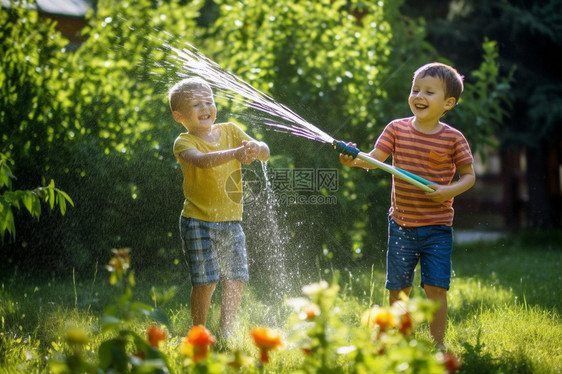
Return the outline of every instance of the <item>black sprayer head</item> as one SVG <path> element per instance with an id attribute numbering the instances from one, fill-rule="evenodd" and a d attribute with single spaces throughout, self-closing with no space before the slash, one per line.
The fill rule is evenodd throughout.
<path id="1" fill-rule="evenodd" d="M 354 158 L 356 158 L 360 151 L 359 149 L 352 146 L 346 144 L 342 141 L 340 141 L 334 140 L 333 145 L 335 150 L 340 153 L 346 155 L 351 156 Z"/>

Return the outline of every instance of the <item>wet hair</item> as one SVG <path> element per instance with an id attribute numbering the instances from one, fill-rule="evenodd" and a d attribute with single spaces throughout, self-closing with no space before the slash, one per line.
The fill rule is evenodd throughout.
<path id="1" fill-rule="evenodd" d="M 415 71 L 414 76 L 414 80 L 418 77 L 422 78 L 428 76 L 440 78 L 444 82 L 445 88 L 445 98 L 454 97 L 457 104 L 464 88 L 463 81 L 464 77 L 457 72 L 457 70 L 446 64 L 434 62 L 424 65 Z"/>
<path id="2" fill-rule="evenodd" d="M 203 89 L 207 89 L 212 92 L 210 85 L 204 80 L 198 77 L 190 77 L 182 80 L 178 82 L 169 90 L 168 97 L 170 108 L 173 112 L 181 108 L 181 105 L 191 98 L 194 91 L 197 91 Z"/>

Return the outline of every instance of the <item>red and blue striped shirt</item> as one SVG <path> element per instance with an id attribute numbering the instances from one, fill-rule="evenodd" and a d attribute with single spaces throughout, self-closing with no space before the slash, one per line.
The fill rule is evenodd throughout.
<path id="1" fill-rule="evenodd" d="M 447 185 L 452 182 L 457 167 L 473 163 L 473 157 L 468 143 L 462 133 L 446 124 L 442 124 L 442 129 L 438 133 L 428 134 L 417 131 L 413 126 L 413 117 L 394 120 L 388 124 L 374 146 L 384 152 L 393 155 L 393 165 L 424 178 L 436 184 Z M 435 202 L 425 196 L 425 192 L 414 185 L 393 176 L 390 213 L 392 219 L 402 226 L 415 227 L 443 224 L 451 226 L 454 218 L 453 199 L 440 203 Z"/>

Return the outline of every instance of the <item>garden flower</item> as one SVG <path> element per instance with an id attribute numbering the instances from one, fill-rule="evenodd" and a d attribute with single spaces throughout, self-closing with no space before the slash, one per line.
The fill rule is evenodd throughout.
<path id="1" fill-rule="evenodd" d="M 391 311 L 395 318 L 395 324 L 399 331 L 404 335 L 409 335 L 413 330 L 413 322 L 410 314 L 408 310 L 408 305 L 405 301 L 401 300 L 394 303 L 391 307 Z"/>
<path id="2" fill-rule="evenodd" d="M 215 337 L 211 334 L 209 330 L 202 326 L 198 325 L 193 327 L 188 333 L 186 338 L 183 339 L 180 348 L 181 353 L 185 355 L 190 356 L 193 360 L 195 362 L 205 359 L 208 353 L 209 346 L 214 344 L 216 341 Z"/>
<path id="3" fill-rule="evenodd" d="M 158 348 L 159 344 L 159 342 L 166 339 L 166 332 L 165 330 L 153 325 L 148 330 L 148 339 L 151 346 L 155 348 Z"/>
<path id="4" fill-rule="evenodd" d="M 318 316 L 319 316 L 321 312 L 317 305 L 315 304 L 307 304 L 302 310 L 300 314 L 299 312 L 299 318 L 303 320 L 307 320 L 309 321 L 313 320 Z"/>
<path id="5" fill-rule="evenodd" d="M 304 286 L 302 289 L 303 293 L 308 296 L 314 296 L 318 294 L 327 289 L 328 289 L 329 285 L 326 281 L 322 280 L 322 281 Z"/>
<path id="6" fill-rule="evenodd" d="M 388 308 L 384 308 L 377 305 L 376 304 L 373 308 L 364 312 L 361 319 L 361 323 L 366 326 L 370 328 L 374 328 L 378 326 L 380 332 L 385 331 L 389 328 L 395 327 L 395 317 Z"/>
<path id="7" fill-rule="evenodd" d="M 448 373 L 452 373 L 456 372 L 461 368 L 462 364 L 461 360 L 459 358 L 452 354 L 448 353 L 440 353 L 437 358 L 440 363 L 444 365 Z"/>
<path id="8" fill-rule="evenodd" d="M 108 264 L 108 270 L 111 271 L 122 271 L 123 267 L 121 261 L 119 261 L 119 259 L 115 257 L 114 257 L 112 258 L 111 258 Z"/>
<path id="9" fill-rule="evenodd" d="M 122 248 L 115 250 L 112 252 L 116 254 L 116 257 L 120 258 L 124 263 L 129 264 L 130 264 L 130 257 L 129 252 L 130 254 L 130 249 L 128 248 Z"/>
<path id="10" fill-rule="evenodd" d="M 130 257 L 129 252 L 130 252 L 129 248 L 122 248 L 118 249 L 112 249 L 112 253 L 115 255 L 110 260 L 106 268 L 111 272 L 115 272 L 121 274 L 129 268 L 130 264 Z"/>
<path id="11" fill-rule="evenodd" d="M 260 360 L 264 363 L 269 362 L 269 358 L 268 353 L 270 350 L 275 349 L 282 345 L 282 341 L 281 336 L 278 332 L 272 329 L 265 327 L 255 327 L 250 333 L 256 345 L 260 350 L 261 355 Z"/>

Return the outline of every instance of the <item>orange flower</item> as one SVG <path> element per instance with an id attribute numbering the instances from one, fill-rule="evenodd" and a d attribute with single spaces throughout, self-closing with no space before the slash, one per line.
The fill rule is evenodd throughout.
<path id="1" fill-rule="evenodd" d="M 130 254 L 130 249 L 128 248 L 119 248 L 121 249 L 114 250 L 113 253 L 115 253 L 116 257 L 120 258 L 124 263 L 129 264 L 130 264 L 130 257 L 129 252 Z"/>
<path id="2" fill-rule="evenodd" d="M 373 308 L 363 313 L 362 320 L 362 324 L 370 327 L 371 328 L 378 326 L 381 331 L 386 331 L 387 329 L 395 326 L 394 316 L 389 309 L 378 306 L 374 306 Z"/>
<path id="3" fill-rule="evenodd" d="M 189 342 L 196 346 L 211 345 L 215 343 L 216 341 L 215 337 L 211 333 L 208 329 L 201 325 L 197 325 L 192 328 L 187 334 L 187 338 Z"/>
<path id="4" fill-rule="evenodd" d="M 257 327 L 252 329 L 250 333 L 256 345 L 261 351 L 261 361 L 265 363 L 269 362 L 269 358 L 268 354 L 269 350 L 277 348 L 282 345 L 282 341 L 281 336 L 278 332 L 272 329 L 265 327 Z"/>
<path id="5" fill-rule="evenodd" d="M 111 258 L 108 264 L 108 270 L 111 271 L 121 271 L 123 268 L 121 261 L 118 258 L 114 257 L 112 258 Z"/>
<path id="6" fill-rule="evenodd" d="M 149 342 L 152 347 L 158 348 L 159 344 L 159 342 L 165 340 L 166 338 L 166 332 L 165 330 L 153 325 L 148 330 L 148 338 Z"/>
<path id="7" fill-rule="evenodd" d="M 299 316 L 301 319 L 310 321 L 315 319 L 316 317 L 320 315 L 320 310 L 316 304 L 310 304 L 306 306 L 305 306 Z"/>
<path id="8" fill-rule="evenodd" d="M 122 274 L 127 271 L 130 265 L 130 248 L 121 248 L 119 249 L 112 249 L 112 252 L 114 255 L 108 263 L 107 268 L 111 272 L 115 272 L 119 274 Z"/>
<path id="9" fill-rule="evenodd" d="M 191 356 L 194 362 L 197 362 L 203 359 L 205 359 L 208 353 L 209 346 L 215 343 L 216 341 L 215 337 L 211 334 L 209 330 L 202 326 L 198 325 L 193 327 L 188 333 L 186 338 L 182 342 L 180 349 L 181 352 L 186 355 Z"/>

